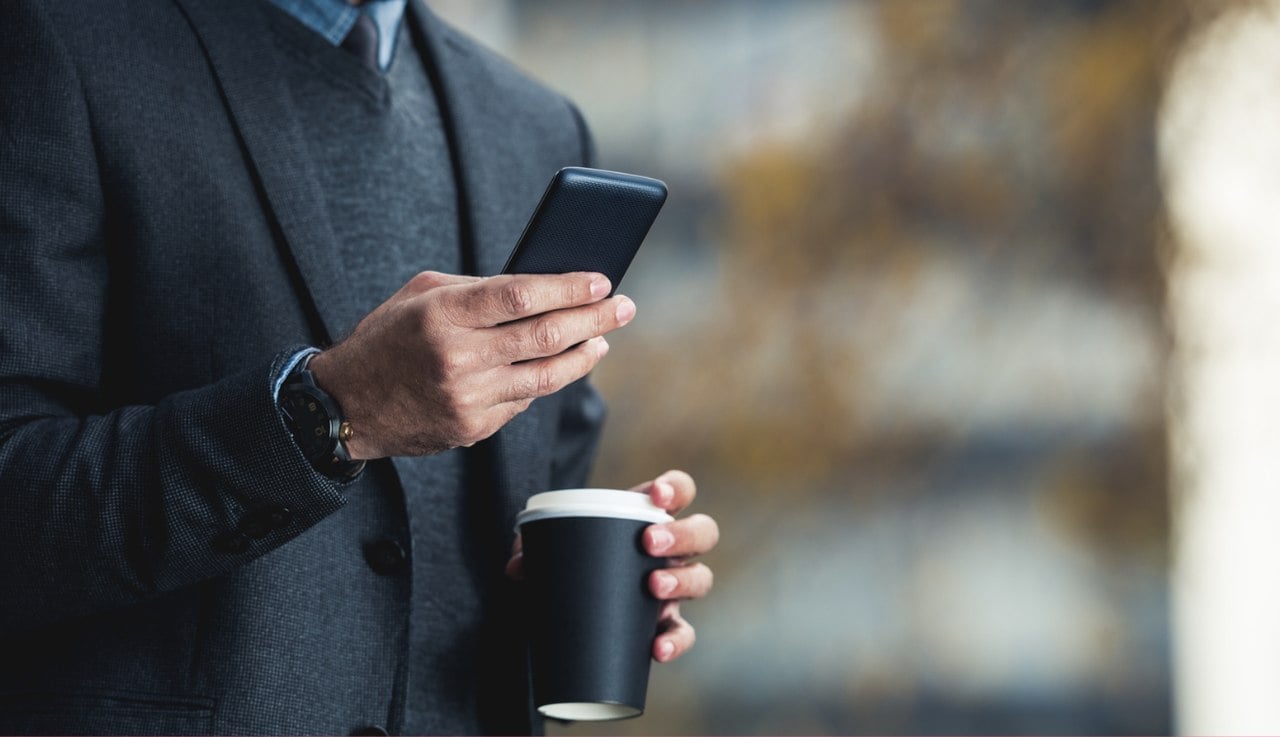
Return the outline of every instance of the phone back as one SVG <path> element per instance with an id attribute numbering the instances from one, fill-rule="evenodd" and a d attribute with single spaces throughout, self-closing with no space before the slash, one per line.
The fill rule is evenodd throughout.
<path id="1" fill-rule="evenodd" d="M 554 176 L 502 273 L 552 274 L 579 271 L 593 271 L 605 274 L 616 289 L 666 199 L 668 189 L 660 180 L 623 173 L 569 166 Z"/>

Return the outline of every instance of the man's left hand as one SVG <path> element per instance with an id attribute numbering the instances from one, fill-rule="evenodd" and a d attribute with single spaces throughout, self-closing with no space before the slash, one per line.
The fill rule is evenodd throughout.
<path id="1" fill-rule="evenodd" d="M 644 532 L 643 543 L 649 555 L 670 560 L 668 567 L 652 572 L 648 583 L 651 593 L 663 602 L 659 615 L 657 635 L 652 646 L 653 657 L 660 662 L 670 662 L 687 652 L 695 643 L 695 630 L 681 615 L 679 601 L 704 597 L 713 586 L 713 574 L 708 566 L 693 559 L 712 550 L 719 540 L 719 529 L 715 520 L 704 514 L 695 514 L 672 522 L 651 525 Z M 696 484 L 690 475 L 682 471 L 672 470 L 649 482 L 633 487 L 632 491 L 649 494 L 654 504 L 675 515 L 690 505 L 696 496 Z M 507 565 L 507 574 L 513 578 L 520 578 L 522 574 L 521 540 L 517 535 L 512 556 Z"/>

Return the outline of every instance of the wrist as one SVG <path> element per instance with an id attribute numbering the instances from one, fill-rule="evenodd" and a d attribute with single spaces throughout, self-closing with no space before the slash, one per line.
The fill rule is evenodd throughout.
<path id="1" fill-rule="evenodd" d="M 367 416 L 361 411 L 365 404 L 361 399 L 354 382 L 345 376 L 341 362 L 331 349 L 312 356 L 308 367 L 318 388 L 330 395 L 342 411 L 345 427 L 343 442 L 346 451 L 352 460 L 363 461 L 380 457 L 371 443 L 370 422 Z"/>
<path id="2" fill-rule="evenodd" d="M 363 470 L 364 462 L 351 456 L 346 442 L 353 436 L 353 427 L 346 418 L 338 401 L 318 384 L 310 366 L 312 360 L 320 354 L 312 354 L 303 358 L 285 378 L 278 394 L 277 401 L 284 420 L 302 454 L 318 472 L 336 479 L 353 479 Z"/>

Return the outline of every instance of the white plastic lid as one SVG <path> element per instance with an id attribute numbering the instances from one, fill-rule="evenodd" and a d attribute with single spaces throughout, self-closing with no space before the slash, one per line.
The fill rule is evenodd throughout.
<path id="1" fill-rule="evenodd" d="M 517 515 L 516 522 L 517 528 L 523 524 L 537 520 L 561 517 L 600 517 L 626 519 L 656 523 L 671 522 L 674 518 L 652 502 L 648 494 L 612 489 L 570 489 L 544 492 L 530 497 L 524 510 Z"/>

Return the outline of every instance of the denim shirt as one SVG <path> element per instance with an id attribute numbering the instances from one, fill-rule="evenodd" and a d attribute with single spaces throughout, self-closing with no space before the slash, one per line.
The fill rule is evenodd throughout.
<path id="1" fill-rule="evenodd" d="M 381 70 L 385 71 L 390 65 L 393 58 L 399 26 L 405 12 L 407 0 L 370 0 L 359 6 L 352 5 L 344 0 L 270 0 L 277 6 L 336 46 L 340 45 L 355 23 L 357 16 L 363 12 L 373 20 L 378 31 L 378 60 Z"/>

